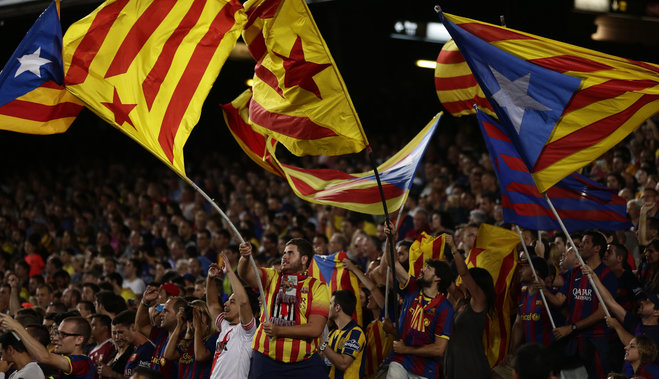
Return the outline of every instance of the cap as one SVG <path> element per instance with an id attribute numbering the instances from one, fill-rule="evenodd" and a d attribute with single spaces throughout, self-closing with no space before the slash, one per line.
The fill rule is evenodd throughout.
<path id="1" fill-rule="evenodd" d="M 171 282 L 167 282 L 162 285 L 162 288 L 166 291 L 169 296 L 177 296 L 180 294 L 180 290 L 178 286 Z"/>

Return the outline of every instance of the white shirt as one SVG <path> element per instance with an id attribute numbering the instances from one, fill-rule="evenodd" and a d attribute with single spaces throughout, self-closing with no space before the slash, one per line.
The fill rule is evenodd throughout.
<path id="1" fill-rule="evenodd" d="M 45 379 L 43 372 L 36 362 L 30 362 L 21 369 L 14 372 L 9 376 L 9 379 L 29 378 L 30 379 Z"/>
<path id="2" fill-rule="evenodd" d="M 123 281 L 123 283 L 122 287 L 131 289 L 136 295 L 140 295 L 144 293 L 146 288 L 145 282 L 140 278 L 136 278 L 136 279 L 132 281 L 126 280 Z"/>
<path id="3" fill-rule="evenodd" d="M 221 313 L 216 320 L 216 324 L 220 332 L 216 344 L 216 348 L 212 366 L 211 379 L 230 378 L 243 379 L 248 377 L 250 366 L 250 359 L 253 351 L 251 347 L 253 337 L 256 330 L 256 322 L 253 316 L 249 323 L 244 325 L 240 322 L 234 325 L 230 325 L 228 321 L 224 320 L 224 313 Z"/>

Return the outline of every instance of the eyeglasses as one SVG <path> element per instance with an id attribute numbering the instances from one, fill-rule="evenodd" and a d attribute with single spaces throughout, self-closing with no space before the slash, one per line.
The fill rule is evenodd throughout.
<path id="1" fill-rule="evenodd" d="M 81 334 L 75 333 L 70 333 L 59 331 L 55 331 L 54 334 L 56 336 L 62 338 L 73 336 L 81 336 Z"/>

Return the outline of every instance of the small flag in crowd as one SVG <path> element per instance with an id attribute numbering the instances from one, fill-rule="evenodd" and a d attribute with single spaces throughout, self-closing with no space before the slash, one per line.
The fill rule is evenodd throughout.
<path id="1" fill-rule="evenodd" d="M 52 134 L 65 132 L 83 108 L 82 103 L 63 88 L 64 71 L 62 61 L 62 32 L 56 4 L 54 0 L 32 26 L 9 60 L 0 74 L 0 129 L 32 134 Z"/>
<path id="2" fill-rule="evenodd" d="M 474 245 L 466 259 L 468 268 L 479 267 L 487 270 L 492 275 L 496 294 L 495 316 L 488 315 L 484 337 L 484 344 L 486 348 L 486 354 L 492 368 L 506 356 L 511 330 L 511 305 L 515 305 L 510 293 L 510 289 L 517 261 L 515 248 L 520 241 L 518 234 L 509 230 L 486 224 L 481 224 Z"/>
<path id="3" fill-rule="evenodd" d="M 273 137 L 295 155 L 338 155 L 359 152 L 369 145 L 345 85 L 337 68 L 304 0 L 254 0 L 244 4 L 249 19 L 245 26 L 243 36 L 253 57 L 257 60 L 254 70 L 253 85 L 253 98 L 249 106 L 249 116 L 254 129 L 264 135 Z"/>
<path id="4" fill-rule="evenodd" d="M 311 263 L 308 268 L 308 275 L 321 280 L 328 285 L 330 294 L 337 290 L 351 290 L 355 295 L 357 300 L 357 304 L 361 304 L 361 299 L 359 287 L 359 281 L 355 274 L 344 268 L 342 263 L 344 259 L 348 258 L 346 251 L 340 251 L 330 255 L 314 255 Z M 357 306 L 352 316 L 361 326 L 362 320 L 362 306 Z"/>
<path id="5" fill-rule="evenodd" d="M 422 269 L 426 260 L 431 259 L 440 260 L 444 258 L 445 242 L 444 235 L 434 237 L 429 235 L 425 232 L 421 232 L 421 235 L 412 244 L 409 249 L 409 267 L 408 271 L 411 276 L 416 277 L 418 276 Z"/>
<path id="6" fill-rule="evenodd" d="M 543 195 L 539 192 L 528 169 L 522 160 L 504 129 L 493 119 L 479 110 L 477 116 L 500 186 L 504 218 L 506 222 L 534 230 L 561 230 L 560 226 Z M 577 173 L 572 173 L 547 190 L 547 194 L 569 232 L 589 229 L 612 230 L 625 230 L 632 226 L 626 215 L 626 201 L 617 195 L 615 189 L 606 188 L 595 182 Z"/>
<path id="7" fill-rule="evenodd" d="M 443 23 L 456 43 L 487 98 L 530 171 L 539 190 L 543 192 L 562 179 L 600 156 L 623 139 L 644 121 L 659 111 L 659 65 L 621 58 L 502 27 L 444 13 Z"/>
<path id="8" fill-rule="evenodd" d="M 442 48 L 437 58 L 437 63 L 435 71 L 435 86 L 438 97 L 440 101 L 447 111 L 456 117 L 475 113 L 474 105 L 479 106 L 482 110 L 495 117 L 495 113 L 477 82 L 464 58 L 453 40 L 449 40 Z"/>
<path id="9" fill-rule="evenodd" d="M 185 176 L 183 147 L 193 128 L 199 119 L 203 103 L 239 35 L 246 18 L 241 3 L 236 0 L 154 1 L 119 0 L 105 2 L 89 15 L 71 26 L 64 37 L 64 66 L 66 70 L 65 82 L 67 89 L 84 101 L 91 110 L 139 143 L 180 175 Z"/>

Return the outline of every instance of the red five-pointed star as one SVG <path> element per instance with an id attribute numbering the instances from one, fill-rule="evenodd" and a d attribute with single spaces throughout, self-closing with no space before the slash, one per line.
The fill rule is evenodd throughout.
<path id="1" fill-rule="evenodd" d="M 114 92 L 113 99 L 113 103 L 101 103 L 108 108 L 114 115 L 114 119 L 116 123 L 121 127 L 125 121 L 134 128 L 136 129 L 129 117 L 129 113 L 136 107 L 136 104 L 122 104 L 117 91 L 115 87 Z"/>
<path id="2" fill-rule="evenodd" d="M 285 69 L 284 84 L 287 89 L 296 85 L 306 90 L 315 94 L 318 98 L 322 98 L 318 87 L 313 78 L 317 74 L 332 64 L 319 64 L 311 62 L 307 62 L 305 59 L 301 38 L 298 36 L 290 52 L 289 58 L 275 52 L 276 55 L 283 59 L 283 64 Z"/>

